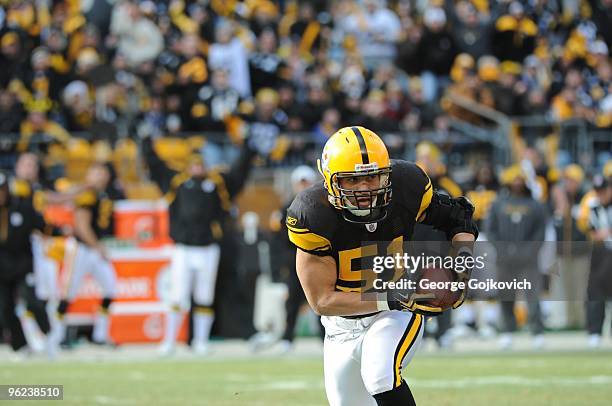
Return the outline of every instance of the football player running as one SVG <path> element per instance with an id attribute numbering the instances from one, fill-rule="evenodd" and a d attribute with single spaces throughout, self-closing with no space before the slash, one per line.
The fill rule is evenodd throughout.
<path id="1" fill-rule="evenodd" d="M 296 269 L 309 304 L 321 317 L 326 330 L 324 349 L 324 373 L 327 398 L 331 406 L 376 405 L 416 405 L 415 400 L 401 373 L 415 353 L 423 333 L 425 317 L 440 314 L 443 310 L 418 299 L 416 295 L 394 294 L 390 292 L 379 294 L 378 300 L 365 300 L 361 292 L 367 282 L 362 279 L 361 258 L 378 255 L 378 244 L 364 245 L 365 241 L 384 241 L 397 246 L 410 240 L 415 222 L 428 224 L 444 232 L 453 245 L 471 245 L 479 232 L 472 219 L 473 205 L 465 198 L 454 199 L 434 191 L 429 178 L 418 166 L 411 162 L 390 159 L 385 145 L 378 135 L 365 128 L 356 126 L 339 129 L 327 142 L 318 165 L 324 181 L 300 193 L 289 207 L 286 222 L 290 240 L 297 246 Z M 458 307 L 463 301 L 463 295 L 452 307 Z"/>

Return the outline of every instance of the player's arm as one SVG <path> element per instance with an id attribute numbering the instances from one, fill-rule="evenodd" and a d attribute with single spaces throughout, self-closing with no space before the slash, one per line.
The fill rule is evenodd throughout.
<path id="1" fill-rule="evenodd" d="M 142 139 L 142 152 L 148 167 L 151 179 L 160 189 L 166 195 L 172 187 L 172 182 L 178 173 L 178 172 L 168 167 L 164 161 L 159 156 L 155 150 L 154 145 L 154 140 L 149 136 Z"/>
<path id="2" fill-rule="evenodd" d="M 96 236 L 94 231 L 91 226 L 92 216 L 92 212 L 85 208 L 77 208 L 75 211 L 75 233 L 77 237 L 81 240 L 87 245 L 95 249 L 98 247 L 99 242 Z"/>
<path id="3" fill-rule="evenodd" d="M 346 316 L 373 313 L 377 311 L 377 303 L 374 301 L 363 301 L 361 293 L 355 292 L 343 292 L 335 291 L 335 287 L 337 278 L 336 273 L 336 263 L 332 256 L 318 256 L 298 249 L 296 257 L 296 270 L 307 299 L 310 305 L 317 314 L 328 316 Z"/>
<path id="4" fill-rule="evenodd" d="M 228 171 L 221 174 L 226 185 L 230 200 L 232 200 L 242 189 L 247 179 L 252 168 L 252 162 L 256 152 L 245 143 L 240 152 L 239 156 Z"/>

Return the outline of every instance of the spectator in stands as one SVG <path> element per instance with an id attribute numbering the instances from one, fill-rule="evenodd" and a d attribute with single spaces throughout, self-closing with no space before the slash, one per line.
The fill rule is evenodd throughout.
<path id="1" fill-rule="evenodd" d="M 411 107 L 409 112 L 404 118 L 401 124 L 402 128 L 409 131 L 414 131 L 426 129 L 433 129 L 435 124 L 435 119 L 441 112 L 440 106 L 436 103 L 426 101 L 424 96 L 423 85 L 421 79 L 417 77 L 410 80 L 409 85 L 409 90 L 408 95 Z"/>
<path id="2" fill-rule="evenodd" d="M 213 132 L 217 132 L 221 133 L 226 131 L 226 122 L 229 118 L 238 114 L 242 99 L 237 90 L 230 86 L 228 70 L 220 68 L 213 71 L 211 80 L 209 85 L 205 85 L 198 89 L 197 98 L 191 109 L 191 116 L 195 121 L 191 128 Z"/>
<path id="3" fill-rule="evenodd" d="M 495 55 L 502 61 L 508 60 L 521 63 L 529 54 L 533 53 L 535 46 L 535 40 L 538 33 L 538 28 L 534 21 L 525 14 L 524 6 L 518 1 L 513 1 L 508 8 L 508 13 L 499 17 L 495 23 L 495 31 L 493 37 L 492 43 L 495 44 L 494 51 Z"/>
<path id="4" fill-rule="evenodd" d="M 70 134 L 59 124 L 47 118 L 47 104 L 43 101 L 33 101 L 29 112 L 25 120 L 21 123 L 20 130 L 20 138 L 17 147 L 17 152 L 23 152 L 27 151 L 34 152 L 47 152 L 47 148 L 52 144 L 57 144 L 64 145 L 70 140 Z"/>
<path id="5" fill-rule="evenodd" d="M 142 69 L 142 65 L 152 62 L 161 52 L 163 48 L 163 38 L 158 26 L 144 14 L 138 4 L 134 1 L 129 0 L 115 4 L 113 11 L 111 23 L 111 33 L 116 38 L 117 46 L 116 44 L 117 51 L 123 54 L 127 59 L 129 65 L 136 70 Z"/>
<path id="6" fill-rule="evenodd" d="M 464 52 L 476 59 L 480 57 L 491 53 L 491 25 L 489 21 L 479 14 L 475 6 L 471 3 L 467 1 L 460 1 L 455 6 L 453 15 L 453 25 L 452 34 L 456 41 L 458 52 Z"/>
<path id="7" fill-rule="evenodd" d="M 210 45 L 208 57 L 211 69 L 229 69 L 229 81 L 242 97 L 250 97 L 251 91 L 248 58 L 249 53 L 242 41 L 237 35 L 232 22 L 223 20 L 217 23 L 215 30 L 215 42 Z"/>
<path id="8" fill-rule="evenodd" d="M 275 32 L 270 29 L 264 29 L 258 37 L 257 48 L 256 52 L 252 53 L 249 59 L 251 86 L 252 90 L 255 94 L 263 87 L 268 87 L 277 88 L 286 72 L 283 72 L 284 66 L 284 62 L 280 56 L 276 53 L 277 47 Z"/>
<path id="9" fill-rule="evenodd" d="M 287 131 L 304 131 L 304 121 L 302 117 L 302 111 L 303 103 L 298 102 L 296 98 L 296 88 L 290 81 L 283 81 L 278 88 L 279 102 L 279 109 L 285 112 L 288 116 L 287 125 Z"/>
<path id="10" fill-rule="evenodd" d="M 65 124 L 65 128 L 70 131 L 84 131 L 92 127 L 95 117 L 94 106 L 86 83 L 79 80 L 71 82 L 64 88 L 61 99 L 63 103 L 62 116 Z"/>
<path id="11" fill-rule="evenodd" d="M 314 6 L 309 2 L 300 2 L 296 21 L 292 23 L 289 29 L 289 37 L 291 41 L 297 45 L 299 50 L 303 55 L 312 57 L 322 46 L 322 27 L 316 16 Z"/>
<path id="12" fill-rule="evenodd" d="M 353 4 L 350 14 L 344 16 L 338 23 L 337 27 L 345 34 L 353 36 L 357 42 L 357 49 L 367 67 L 373 67 L 382 62 L 393 61 L 396 55 L 395 44 L 399 39 L 401 27 L 399 18 L 394 12 L 386 7 L 384 1 L 380 0 L 364 0 L 363 5 L 359 4 Z"/>
<path id="13" fill-rule="evenodd" d="M 277 5 L 273 1 L 267 0 L 262 0 L 253 4 L 250 9 L 248 26 L 251 32 L 257 37 L 265 30 L 270 30 L 273 32 L 277 32 L 278 30 L 279 10 Z"/>
<path id="14" fill-rule="evenodd" d="M 384 114 L 388 119 L 398 123 L 401 122 L 406 115 L 410 110 L 410 104 L 406 94 L 399 81 L 392 79 L 385 84 L 385 96 L 386 105 Z"/>
<path id="15" fill-rule="evenodd" d="M 321 121 L 316 125 L 313 131 L 313 136 L 317 149 L 321 150 L 328 139 L 340 126 L 340 114 L 338 110 L 334 107 L 328 107 L 323 113 Z M 316 152 L 314 156 L 317 156 Z"/>
<path id="16" fill-rule="evenodd" d="M 551 81 L 550 73 L 547 68 L 545 62 L 541 60 L 537 56 L 532 54 L 525 58 L 521 75 L 521 80 L 526 86 L 528 91 L 539 89 L 546 90 L 549 88 Z"/>
<path id="17" fill-rule="evenodd" d="M 495 109 L 509 116 L 514 116 L 520 113 L 520 109 L 519 102 L 527 90 L 526 85 L 519 80 L 518 76 L 521 71 L 521 65 L 510 61 L 501 62 L 500 69 L 500 74 L 497 83 L 492 90 L 495 103 Z"/>
<path id="18" fill-rule="evenodd" d="M 598 34 L 603 38 L 609 48 L 612 48 L 612 26 L 609 21 L 612 21 L 612 0 L 588 0 L 588 4 L 590 5 L 592 12 L 592 19 L 596 26 Z"/>
<path id="19" fill-rule="evenodd" d="M 47 48 L 43 47 L 39 47 L 33 50 L 30 60 L 30 67 L 25 72 L 21 72 L 19 76 L 21 78 L 15 80 L 20 82 L 18 86 L 24 86 L 23 92 L 27 92 L 25 97 L 39 99 L 50 99 L 56 102 L 59 101 L 61 90 L 66 84 L 63 75 L 59 75 L 51 66 L 51 56 Z"/>
<path id="20" fill-rule="evenodd" d="M 385 115 L 386 105 L 385 94 L 382 90 L 376 89 L 372 89 L 362 104 L 362 115 L 356 122 L 361 123 L 379 134 L 387 132 L 395 132 L 399 131 L 399 122 L 388 119 Z"/>
<path id="21" fill-rule="evenodd" d="M 5 88 L 13 78 L 15 78 L 20 72 L 20 70 L 23 66 L 25 61 L 28 57 L 29 49 L 24 49 L 22 45 L 22 40 L 16 31 L 8 31 L 1 36 L 0 43 L 0 87 Z"/>
<path id="22" fill-rule="evenodd" d="M 483 80 L 475 73 L 475 60 L 469 55 L 464 53 L 457 55 L 451 71 L 451 78 L 453 82 L 446 90 L 446 94 L 449 96 L 443 106 L 450 116 L 475 124 L 482 124 L 482 118 L 476 114 L 456 103 L 454 99 L 457 97 L 475 103 L 489 107 L 493 107 L 494 101 L 490 87 L 483 84 Z"/>
<path id="23" fill-rule="evenodd" d="M 307 90 L 307 97 L 305 102 L 301 107 L 302 109 L 300 114 L 302 118 L 303 124 L 305 130 L 312 130 L 316 124 L 320 121 L 324 111 L 331 105 L 330 96 L 324 81 L 322 77 L 315 77 L 311 80 Z"/>
<path id="24" fill-rule="evenodd" d="M 447 27 L 447 19 L 444 9 L 435 7 L 430 7 L 425 12 L 424 17 L 425 30 L 421 39 L 416 56 L 420 63 L 421 75 L 423 83 L 423 87 L 424 97 L 427 102 L 431 102 L 435 100 L 439 93 L 439 89 L 448 83 L 448 78 L 452 64 L 457 53 L 457 50 L 454 39 Z"/>
<path id="25" fill-rule="evenodd" d="M 195 34 L 187 34 L 182 37 L 179 44 L 180 55 L 178 57 L 177 67 L 175 73 L 175 80 L 173 84 L 176 91 L 180 93 L 183 101 L 186 105 L 191 104 L 197 96 L 198 89 L 208 81 L 209 75 L 207 64 L 201 50 L 201 41 Z"/>
<path id="26" fill-rule="evenodd" d="M 19 132 L 20 126 L 24 113 L 22 105 L 18 101 L 14 93 L 0 88 L 0 133 L 14 133 Z"/>

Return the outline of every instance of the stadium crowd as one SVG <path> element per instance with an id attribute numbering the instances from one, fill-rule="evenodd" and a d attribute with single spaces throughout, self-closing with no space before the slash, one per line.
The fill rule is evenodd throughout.
<path id="1" fill-rule="evenodd" d="M 356 121 L 378 132 L 448 129 L 450 116 L 478 123 L 478 119 L 454 104 L 447 96 L 455 93 L 511 116 L 544 114 L 559 122 L 571 118 L 585 119 L 592 127 L 609 129 L 612 124 L 612 108 L 610 56 L 612 6 L 608 0 L 556 1 L 385 1 L 381 0 L 312 2 L 254 0 L 241 2 L 201 1 L 46 1 L 3 1 L 0 17 L 1 52 L 0 113 L 3 133 L 20 133 L 18 151 L 38 148 L 35 141 L 41 133 L 61 146 L 81 131 L 113 143 L 118 139 L 140 135 L 162 136 L 195 131 L 227 133 L 232 142 L 239 143 L 241 123 L 269 122 L 281 132 L 308 132 L 313 143 L 322 144 L 334 129 Z M 301 151 L 305 142 L 294 140 L 292 148 Z"/>
<path id="2" fill-rule="evenodd" d="M 248 0 L 244 1 L 58 0 L 0 0 L 0 167 L 12 171 L 20 153 L 33 152 L 41 157 L 44 186 L 67 191 L 66 184 L 83 182 L 86 168 L 67 164 L 79 152 L 86 162 L 111 161 L 128 198 L 135 195 L 126 186 L 146 179 L 133 165 L 121 166 L 121 161 L 157 155 L 177 173 L 187 168 L 195 154 L 201 155 L 209 168 L 235 159 L 245 138 L 259 134 L 281 139 L 266 160 L 311 164 L 328 137 L 340 127 L 357 123 L 381 134 L 397 134 L 388 140 L 401 146 L 421 131 L 448 132 L 453 119 L 487 128 L 491 123 L 456 102 L 458 96 L 511 117 L 537 116 L 554 125 L 576 118 L 593 131 L 612 131 L 612 64 L 609 52 L 612 46 L 612 0 L 540 1 L 435 0 L 291 1 Z M 420 142 L 415 155 L 437 186 L 454 197 L 465 193 L 476 205 L 476 217 L 486 231 L 488 213 L 504 187 L 522 179 L 528 198 L 543 205 L 557 231 L 557 239 L 585 240 L 594 235 L 589 208 L 594 195 L 612 178 L 609 150 L 610 140 L 601 144 L 591 168 L 556 163 L 555 148 L 540 151 L 541 143 L 523 144 L 515 158 L 518 163 L 502 172 L 495 161 L 471 166 L 469 176 L 453 181 L 445 165 L 444 150 L 429 142 Z M 164 150 L 180 144 L 180 152 Z M 608 181 L 596 180 L 601 170 Z M 576 316 L 575 324 L 583 324 L 583 318 Z M 596 321 L 591 334 L 598 335 Z"/>

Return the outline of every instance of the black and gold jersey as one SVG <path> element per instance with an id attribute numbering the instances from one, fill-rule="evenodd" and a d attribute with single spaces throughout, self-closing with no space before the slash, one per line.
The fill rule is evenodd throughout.
<path id="1" fill-rule="evenodd" d="M 97 192 L 94 190 L 90 189 L 83 192 L 76 197 L 75 204 L 77 208 L 90 210 L 92 215 L 91 226 L 97 238 L 112 237 L 114 234 L 114 221 L 113 217 L 114 207 L 114 201 L 118 200 L 122 197 L 118 191 L 110 190 L 102 192 Z"/>
<path id="2" fill-rule="evenodd" d="M 41 213 L 44 211 L 46 202 L 44 187 L 39 183 L 35 183 L 22 179 L 14 178 L 11 184 L 11 193 L 13 197 L 30 201 L 37 212 Z"/>
<path id="3" fill-rule="evenodd" d="M 299 194 L 294 200 L 287 212 L 286 224 L 290 241 L 303 251 L 320 256 L 332 256 L 337 262 L 337 278 L 336 289 L 343 291 L 361 291 L 365 282 L 362 278 L 362 267 L 365 262 L 363 258 L 402 252 L 404 242 L 411 240 L 414 225 L 424 214 L 430 205 L 434 192 L 430 179 L 416 164 L 404 161 L 392 161 L 392 180 L 393 196 L 388 216 L 383 221 L 373 224 L 356 224 L 345 221 L 340 212 L 329 203 L 327 191 L 323 184 L 316 185 Z"/>

